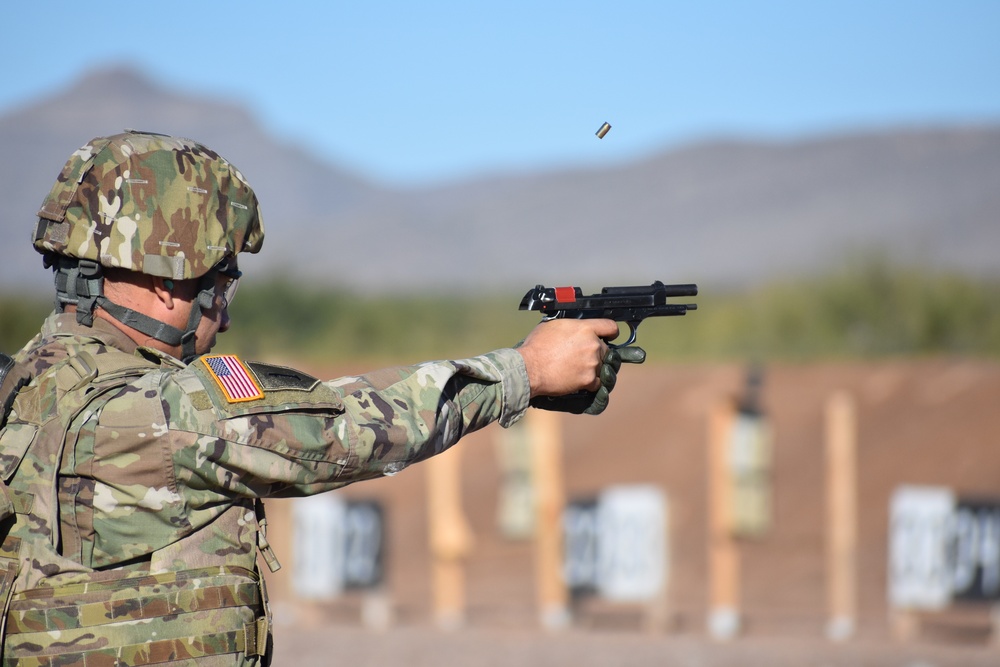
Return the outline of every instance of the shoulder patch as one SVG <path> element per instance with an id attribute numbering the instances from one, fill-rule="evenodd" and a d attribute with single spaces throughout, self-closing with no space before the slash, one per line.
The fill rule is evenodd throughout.
<path id="1" fill-rule="evenodd" d="M 258 362 L 246 362 L 246 366 L 250 369 L 264 391 L 279 391 L 283 390 L 304 391 L 312 391 L 320 380 L 306 373 L 290 368 Z"/>
<path id="2" fill-rule="evenodd" d="M 204 364 L 210 376 L 214 379 L 221 389 L 226 400 L 231 403 L 257 400 L 264 397 L 264 393 L 258 381 L 239 358 L 234 355 L 214 355 L 201 357 L 198 361 Z"/>

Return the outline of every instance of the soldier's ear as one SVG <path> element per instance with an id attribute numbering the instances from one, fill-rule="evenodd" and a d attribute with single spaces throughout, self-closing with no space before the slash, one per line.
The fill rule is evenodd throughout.
<path id="1" fill-rule="evenodd" d="M 174 307 L 174 296 L 171 291 L 175 288 L 175 283 L 171 280 L 158 277 L 152 277 L 151 284 L 152 290 L 158 299 L 166 308 L 171 309 Z"/>

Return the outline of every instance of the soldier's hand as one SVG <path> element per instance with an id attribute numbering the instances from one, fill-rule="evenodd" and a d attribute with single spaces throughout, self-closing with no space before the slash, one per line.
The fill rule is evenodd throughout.
<path id="1" fill-rule="evenodd" d="M 607 408 L 611 392 L 616 384 L 618 371 L 622 363 L 643 363 L 647 354 L 642 348 L 632 346 L 621 348 L 614 348 L 607 350 L 600 373 L 600 387 L 594 392 L 584 391 L 562 396 L 539 396 L 531 399 L 530 404 L 535 408 L 579 414 L 600 414 Z"/>
<path id="2" fill-rule="evenodd" d="M 557 319 L 539 324 L 518 348 L 524 358 L 531 388 L 531 405 L 538 408 L 576 413 L 599 414 L 607 407 L 610 392 L 614 388 L 621 363 L 642 363 L 645 358 L 645 351 L 637 347 L 610 349 L 605 341 L 618 336 L 618 325 L 612 320 L 591 320 Z"/>
<path id="3" fill-rule="evenodd" d="M 600 387 L 600 374 L 608 346 L 604 339 L 611 339 L 618 334 L 618 326 L 613 320 L 598 319 L 592 320 L 556 319 L 538 324 L 525 339 L 518 349 L 524 359 L 532 396 L 559 396 L 583 390 L 594 392 Z"/>

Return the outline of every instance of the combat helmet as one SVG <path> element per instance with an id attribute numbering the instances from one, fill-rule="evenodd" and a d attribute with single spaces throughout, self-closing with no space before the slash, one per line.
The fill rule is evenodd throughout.
<path id="1" fill-rule="evenodd" d="M 57 311 L 63 312 L 68 304 L 75 305 L 79 323 L 92 326 L 95 306 L 99 306 L 112 317 L 164 343 L 181 346 L 185 361 L 195 358 L 195 332 L 204 312 L 212 307 L 216 273 L 240 252 L 257 253 L 265 237 L 257 198 L 239 170 L 215 152 L 189 139 L 129 130 L 121 134 L 95 138 L 71 155 L 39 211 L 32 243 L 55 273 Z M 104 269 L 114 267 L 172 280 L 200 279 L 198 302 L 184 331 L 112 302 L 103 293 Z"/>

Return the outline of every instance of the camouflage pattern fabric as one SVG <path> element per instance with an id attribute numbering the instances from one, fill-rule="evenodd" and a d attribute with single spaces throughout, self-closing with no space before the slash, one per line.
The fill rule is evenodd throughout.
<path id="1" fill-rule="evenodd" d="M 95 261 L 104 266 L 122 268 L 174 280 L 201 277 L 224 259 L 240 252 L 258 252 L 265 236 L 257 198 L 239 171 L 211 149 L 190 140 L 132 131 L 118 135 L 96 138 L 72 154 L 40 208 L 34 236 L 34 247 L 39 251 Z"/>
<path id="2" fill-rule="evenodd" d="M 258 659 L 266 650 L 266 625 L 259 625 L 255 610 L 261 607 L 261 590 L 249 573 L 229 566 L 167 573 L 149 574 L 90 581 L 53 588 L 42 586 L 14 597 L 7 614 L 7 642 L 3 665 L 119 665 L 178 664 L 213 665 L 258 664 Z M 263 632 L 264 644 L 257 646 L 258 631 Z M 239 652 L 250 657 L 239 658 Z"/>
<path id="3" fill-rule="evenodd" d="M 26 370 L 15 362 L 13 358 L 4 353 L 0 353 L 0 427 L 2 427 L 17 392 L 29 379 Z"/>
<path id="4" fill-rule="evenodd" d="M 258 399 L 234 401 L 202 358 L 187 366 L 169 356 L 137 345 L 100 318 L 89 328 L 77 323 L 73 314 L 53 314 L 40 333 L 17 357 L 35 379 L 17 395 L 7 427 L 0 434 L 0 462 L 15 505 L 22 511 L 2 547 L 11 558 L 0 557 L 0 577 L 12 579 L 4 658 L 22 666 L 51 653 L 62 657 L 50 664 L 149 664 L 149 654 L 179 660 L 198 647 L 206 651 L 196 664 L 252 665 L 266 659 L 244 649 L 267 646 L 267 613 L 249 592 L 260 583 L 254 565 L 257 550 L 266 546 L 254 507 L 255 498 L 316 494 L 360 480 L 399 472 L 412 463 L 444 451 L 464 435 L 495 421 L 508 426 L 519 419 L 528 405 L 529 387 L 522 359 L 515 350 L 501 350 L 467 360 L 434 362 L 323 382 L 295 370 L 251 362 L 243 365 L 263 394 Z M 172 608 L 176 613 L 154 617 L 170 629 L 156 629 L 156 648 L 140 648 L 153 637 L 134 623 L 139 608 Z M 210 577 L 184 574 L 222 567 L 244 574 L 213 583 Z M 189 607 L 212 595 L 241 602 L 234 606 Z M 101 594 L 96 584 L 109 578 L 116 583 Z M 92 600 L 73 587 L 94 593 Z"/>

